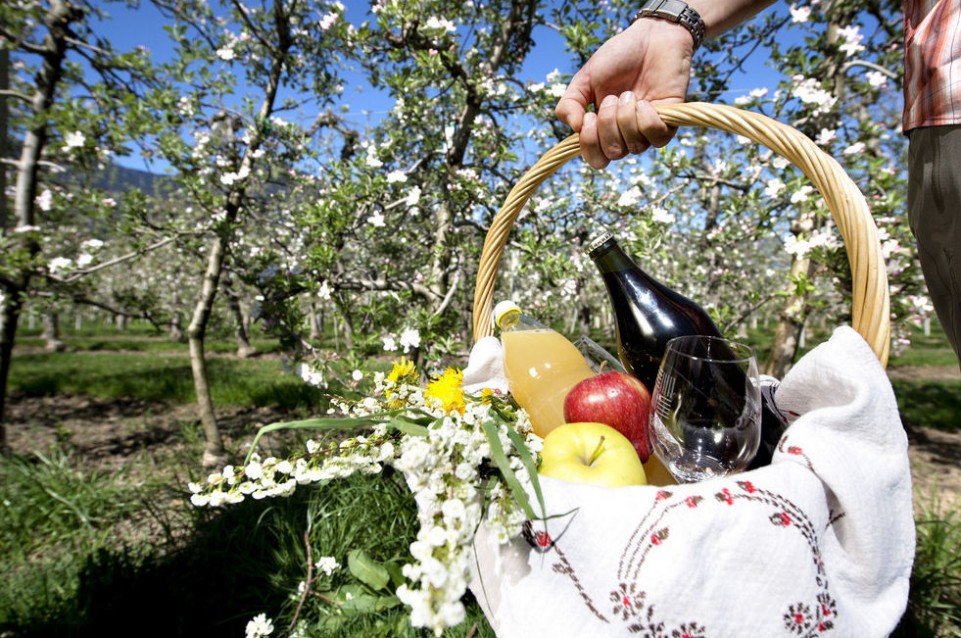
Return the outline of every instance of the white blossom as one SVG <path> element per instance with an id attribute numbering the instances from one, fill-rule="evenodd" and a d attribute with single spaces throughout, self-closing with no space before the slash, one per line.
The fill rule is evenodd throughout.
<path id="1" fill-rule="evenodd" d="M 839 49 L 850 58 L 865 50 L 865 48 L 861 43 L 864 37 L 857 25 L 842 28 L 838 30 L 838 35 L 844 40 Z"/>
<path id="2" fill-rule="evenodd" d="M 406 172 L 398 169 L 388 173 L 386 178 L 388 183 L 405 183 L 408 179 Z"/>
<path id="3" fill-rule="evenodd" d="M 633 187 L 622 193 L 617 202 L 617 206 L 630 207 L 636 207 L 642 196 L 641 189 L 637 186 L 633 186 Z"/>
<path id="4" fill-rule="evenodd" d="M 273 633 L 274 627 L 272 622 L 263 612 L 249 621 L 246 626 L 246 630 L 245 638 L 262 638 Z"/>
<path id="5" fill-rule="evenodd" d="M 49 212 L 52 208 L 53 198 L 53 194 L 50 190 L 45 188 L 36 198 L 35 202 L 39 209 L 45 212 Z"/>
<path id="6" fill-rule="evenodd" d="M 436 35 L 440 35 L 456 31 L 456 27 L 453 22 L 447 19 L 439 18 L 431 15 L 423 25 L 423 30 L 427 33 Z"/>
<path id="7" fill-rule="evenodd" d="M 365 163 L 368 168 L 379 168 L 383 166 L 383 162 L 378 158 L 376 147 L 372 144 L 366 146 L 366 158 Z"/>
<path id="8" fill-rule="evenodd" d="M 408 353 L 412 349 L 418 348 L 421 344 L 419 331 L 413 328 L 405 328 L 401 333 L 399 341 L 404 353 Z"/>
<path id="9" fill-rule="evenodd" d="M 372 226 L 376 228 L 385 227 L 386 225 L 385 217 L 381 212 L 377 211 L 372 215 L 367 217 L 366 222 Z"/>
<path id="10" fill-rule="evenodd" d="M 339 562 L 333 556 L 323 556 L 316 563 L 315 567 L 329 577 L 334 571 L 340 567 Z"/>
<path id="11" fill-rule="evenodd" d="M 795 85 L 793 95 L 804 103 L 811 104 L 816 106 L 815 113 L 820 114 L 828 112 L 836 104 L 837 99 L 821 87 L 819 82 L 813 78 L 806 78 L 801 75 L 797 75 L 792 78 Z"/>
<path id="12" fill-rule="evenodd" d="M 814 142 L 820 146 L 827 146 L 836 139 L 836 131 L 833 129 L 822 128 L 819 133 Z"/>
<path id="13" fill-rule="evenodd" d="M 409 191 L 405 202 L 408 207 L 413 207 L 417 206 L 420 200 L 422 192 L 419 186 L 415 185 Z"/>
<path id="14" fill-rule="evenodd" d="M 845 155 L 857 155 L 863 153 L 866 147 L 864 143 L 859 141 L 845 148 L 842 152 Z"/>
<path id="15" fill-rule="evenodd" d="M 809 185 L 804 185 L 791 195 L 790 202 L 793 204 L 798 204 L 806 202 L 810 196 L 814 193 L 814 188 Z"/>
<path id="16" fill-rule="evenodd" d="M 651 209 L 651 218 L 653 222 L 670 225 L 676 221 L 676 217 L 665 209 L 659 206 L 656 206 Z"/>
<path id="17" fill-rule="evenodd" d="M 565 83 L 555 82 L 550 86 L 549 91 L 549 95 L 554 98 L 561 98 L 565 94 L 567 87 Z"/>
<path id="18" fill-rule="evenodd" d="M 328 282 L 325 280 L 321 285 L 317 293 L 318 298 L 322 300 L 331 300 L 332 292 Z"/>
<path id="19" fill-rule="evenodd" d="M 76 131 L 66 135 L 64 141 L 64 149 L 67 150 L 83 147 L 86 141 L 85 135 L 81 131 Z"/>
<path id="20" fill-rule="evenodd" d="M 322 31 L 328 31 L 337 22 L 340 17 L 340 14 L 335 12 L 329 12 L 320 18 L 319 25 Z"/>
<path id="21" fill-rule="evenodd" d="M 53 257 L 48 263 L 49 272 L 53 274 L 58 274 L 73 268 L 73 260 L 65 257 Z"/>
<path id="22" fill-rule="evenodd" d="M 888 77 L 886 74 L 878 71 L 869 71 L 865 76 L 870 86 L 877 88 L 882 88 L 887 85 Z"/>
<path id="23" fill-rule="evenodd" d="M 316 387 L 325 387 L 325 381 L 323 375 L 320 371 L 305 363 L 300 363 L 297 368 L 297 375 L 303 379 L 307 384 Z"/>
<path id="24" fill-rule="evenodd" d="M 793 24 L 794 23 L 806 23 L 809 19 L 811 11 L 811 7 L 798 7 L 795 5 L 791 5 L 789 9 Z"/>
<path id="25" fill-rule="evenodd" d="M 220 47 L 216 52 L 216 56 L 220 59 L 226 61 L 230 61 L 235 59 L 235 53 L 234 49 L 230 46 Z"/>

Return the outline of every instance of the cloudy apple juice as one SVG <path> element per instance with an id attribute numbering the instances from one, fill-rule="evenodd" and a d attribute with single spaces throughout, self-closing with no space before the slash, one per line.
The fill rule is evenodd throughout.
<path id="1" fill-rule="evenodd" d="M 555 428 L 565 423 L 563 406 L 566 395 L 573 386 L 594 374 L 581 352 L 561 334 L 548 328 L 504 331 L 501 336 L 505 354 L 504 366 L 511 393 L 516 401 L 529 415 L 535 433 L 542 437 Z"/>

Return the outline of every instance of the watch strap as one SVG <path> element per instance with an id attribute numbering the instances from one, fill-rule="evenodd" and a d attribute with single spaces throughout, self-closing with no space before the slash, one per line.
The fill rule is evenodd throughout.
<path id="1" fill-rule="evenodd" d="M 646 0 L 635 15 L 632 22 L 644 17 L 653 17 L 667 20 L 681 25 L 688 29 L 694 39 L 694 52 L 698 49 L 705 36 L 706 28 L 704 21 L 694 9 L 681 0 Z"/>

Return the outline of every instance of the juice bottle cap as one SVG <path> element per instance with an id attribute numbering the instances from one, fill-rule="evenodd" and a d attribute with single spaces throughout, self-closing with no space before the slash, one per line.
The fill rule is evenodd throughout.
<path id="1" fill-rule="evenodd" d="M 493 312 L 493 316 L 494 324 L 502 330 L 508 329 L 512 327 L 517 323 L 521 316 L 521 309 L 516 303 L 510 300 L 504 300 L 495 305 Z"/>

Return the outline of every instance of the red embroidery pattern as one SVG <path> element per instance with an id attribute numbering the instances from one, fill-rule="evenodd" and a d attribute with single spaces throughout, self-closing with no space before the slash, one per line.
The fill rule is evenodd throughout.
<path id="1" fill-rule="evenodd" d="M 810 459 L 804 451 L 802 447 L 789 444 L 790 433 L 783 435 L 778 444 L 778 451 L 793 456 L 799 457 L 803 459 L 809 470 L 814 470 L 813 465 Z"/>
<path id="2" fill-rule="evenodd" d="M 649 638 L 704 638 L 707 633 L 706 627 L 692 620 L 668 629 L 658 618 L 647 591 L 640 588 L 642 568 L 651 551 L 657 551 L 671 539 L 671 520 L 673 515 L 699 508 L 704 500 L 704 496 L 694 495 L 675 499 L 672 491 L 659 490 L 652 508 L 636 527 L 620 557 L 615 588 L 609 594 L 610 616 L 603 612 L 580 581 L 575 570 L 554 540 L 539 538 L 535 533 L 531 539 L 537 546 L 549 544 L 560 561 L 553 564 L 553 571 L 569 578 L 586 606 L 596 618 L 606 623 L 621 620 L 630 632 Z M 760 487 L 749 480 L 739 480 L 732 486 L 722 487 L 715 495 L 715 502 L 733 507 L 750 505 L 769 509 L 768 520 L 777 528 L 801 535 L 811 551 L 812 562 L 816 567 L 815 584 L 818 592 L 815 600 L 799 601 L 789 605 L 783 616 L 784 627 L 792 635 L 808 638 L 822 636 L 834 628 L 838 605 L 830 593 L 819 545 L 817 532 L 804 511 L 788 498 Z M 801 448 L 792 448 L 787 453 L 805 457 Z M 844 514 L 832 514 L 833 521 Z"/>

